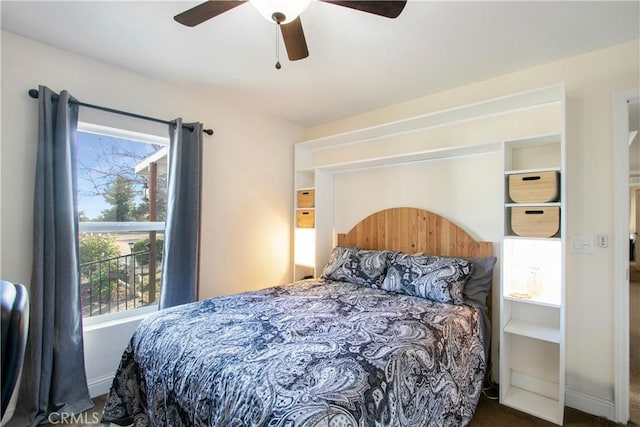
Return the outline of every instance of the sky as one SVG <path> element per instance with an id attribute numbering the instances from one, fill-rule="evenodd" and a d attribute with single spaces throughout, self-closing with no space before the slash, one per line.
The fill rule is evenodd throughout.
<path id="1" fill-rule="evenodd" d="M 143 158 L 156 151 L 153 145 L 141 142 L 79 131 L 77 135 L 78 183 L 78 211 L 90 219 L 94 219 L 101 214 L 102 210 L 110 208 L 110 206 L 101 195 L 95 195 L 94 182 L 98 187 L 102 191 L 112 178 L 113 174 L 103 175 L 89 169 L 108 171 L 122 170 L 134 178 L 134 167 Z M 142 185 L 138 185 L 133 187 L 136 194 L 135 203 L 140 203 L 142 199 Z M 121 153 L 129 153 L 130 155 L 125 155 Z"/>

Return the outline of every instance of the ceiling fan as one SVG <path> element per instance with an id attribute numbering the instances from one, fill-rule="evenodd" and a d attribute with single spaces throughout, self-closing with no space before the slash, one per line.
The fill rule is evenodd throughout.
<path id="1" fill-rule="evenodd" d="M 247 2 L 252 3 L 265 19 L 276 23 L 280 28 L 288 56 L 291 61 L 305 59 L 309 54 L 304 33 L 299 15 L 305 10 L 311 0 L 209 0 L 175 16 L 174 20 L 181 24 L 191 27 L 195 26 Z M 406 4 L 407 0 L 317 0 L 323 2 L 333 4 L 389 18 L 395 18 L 399 16 Z M 279 61 L 275 67 L 280 68 Z"/>

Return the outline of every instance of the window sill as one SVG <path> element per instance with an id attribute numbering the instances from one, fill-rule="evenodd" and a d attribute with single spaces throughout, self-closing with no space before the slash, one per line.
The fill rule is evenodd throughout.
<path id="1" fill-rule="evenodd" d="M 136 309 L 115 313 L 106 314 L 83 319 L 83 328 L 84 332 L 87 332 L 101 329 L 141 320 L 158 311 L 158 304 L 154 304 L 148 306 Z"/>

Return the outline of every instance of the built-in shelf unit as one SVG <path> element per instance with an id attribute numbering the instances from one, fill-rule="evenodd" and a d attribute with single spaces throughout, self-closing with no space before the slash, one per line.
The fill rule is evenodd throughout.
<path id="1" fill-rule="evenodd" d="M 504 235 L 502 244 L 501 291 L 500 403 L 560 425 L 563 421 L 565 388 L 565 236 L 565 205 L 564 114 L 557 116 L 558 132 L 521 139 L 504 141 L 504 156 L 505 193 L 504 202 Z M 519 203 L 513 200 L 514 184 L 520 176 L 527 180 L 517 190 L 527 202 Z M 553 195 L 546 198 L 540 188 L 546 184 Z M 560 113 L 564 112 L 564 93 L 559 94 Z M 525 227 L 514 225 L 519 220 L 524 221 Z M 532 213 L 531 218 L 521 218 L 526 213 Z M 544 223 L 542 217 L 549 214 L 549 220 Z"/>
<path id="2" fill-rule="evenodd" d="M 496 171 L 496 180 L 502 178 L 505 183 L 503 204 L 504 222 L 502 229 L 495 232 L 495 253 L 500 256 L 497 269 L 500 273 L 500 283 L 494 283 L 494 307 L 500 307 L 500 313 L 493 312 L 494 330 L 494 348 L 500 345 L 499 371 L 501 403 L 561 425 L 564 404 L 565 338 L 564 254 L 565 248 L 564 155 L 565 87 L 560 84 L 442 110 L 309 140 L 295 145 L 295 201 L 300 190 L 314 190 L 314 223 L 312 228 L 295 226 L 294 279 L 320 274 L 335 243 L 335 233 L 349 230 L 334 230 L 334 178 L 336 174 L 358 170 L 489 154 L 504 157 L 504 167 Z M 517 203 L 509 198 L 507 183 L 510 175 L 544 171 L 558 173 L 561 198 L 550 202 L 538 203 Z M 519 236 L 512 230 L 510 217 L 513 210 L 521 208 L 538 210 L 552 208 L 560 212 L 558 232 L 551 237 L 533 237 Z M 535 274 L 534 293 L 525 298 L 533 268 Z M 533 265 L 522 257 L 528 253 L 540 265 Z M 302 256 L 301 244 L 307 246 L 307 256 Z"/>

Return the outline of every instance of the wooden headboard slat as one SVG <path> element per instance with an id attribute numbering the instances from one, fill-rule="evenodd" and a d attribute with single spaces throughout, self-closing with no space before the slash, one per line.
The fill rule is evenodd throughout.
<path id="1" fill-rule="evenodd" d="M 492 256 L 492 242 L 478 242 L 465 231 L 452 222 L 440 216 L 429 211 L 413 208 L 392 208 L 375 213 L 364 219 L 345 234 L 338 234 L 338 246 L 356 246 L 368 249 L 380 249 L 395 250 L 407 253 L 423 252 L 427 254 L 449 256 L 481 257 Z"/>

